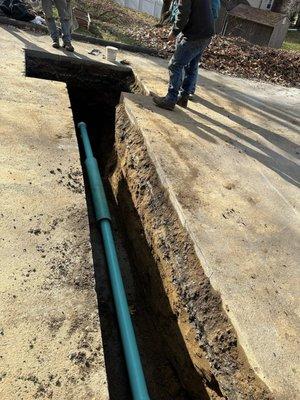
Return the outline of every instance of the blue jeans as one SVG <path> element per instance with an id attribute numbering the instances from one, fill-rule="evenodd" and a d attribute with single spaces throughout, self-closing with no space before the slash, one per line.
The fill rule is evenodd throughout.
<path id="1" fill-rule="evenodd" d="M 192 94 L 196 85 L 198 74 L 198 67 L 202 54 L 211 41 L 211 38 L 192 41 L 184 37 L 182 37 L 178 40 L 175 52 L 169 63 L 170 82 L 167 95 L 167 99 L 172 102 L 176 103 L 178 98 L 179 92 L 181 91 L 185 94 Z M 184 81 L 183 78 L 183 73 L 184 75 Z"/>
<path id="2" fill-rule="evenodd" d="M 62 32 L 62 37 L 65 44 L 71 42 L 71 0 L 42 0 L 42 6 L 45 16 L 46 21 L 49 31 L 51 37 L 53 41 L 57 41 L 59 38 L 59 34 L 53 15 L 53 4 L 57 8 L 60 19 Z"/>

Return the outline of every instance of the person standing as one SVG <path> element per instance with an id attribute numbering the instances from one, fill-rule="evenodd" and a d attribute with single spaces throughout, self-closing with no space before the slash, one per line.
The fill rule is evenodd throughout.
<path id="1" fill-rule="evenodd" d="M 68 51 L 73 52 L 74 48 L 71 43 L 71 4 L 70 0 L 42 0 L 42 6 L 45 16 L 46 21 L 49 31 L 51 37 L 53 42 L 52 47 L 59 49 L 60 47 L 59 37 L 59 33 L 53 14 L 53 4 L 57 9 L 61 24 L 62 35 L 63 43 L 63 47 Z"/>
<path id="2" fill-rule="evenodd" d="M 189 96 L 195 87 L 198 75 L 198 65 L 204 51 L 209 44 L 214 33 L 214 20 L 211 3 L 211 0 L 178 0 L 178 10 L 176 18 L 168 38 L 170 43 L 176 41 L 176 48 L 174 54 L 169 63 L 169 71 L 170 77 L 167 95 L 163 97 L 154 97 L 153 100 L 156 105 L 167 110 L 173 110 L 176 104 L 187 107 Z"/>

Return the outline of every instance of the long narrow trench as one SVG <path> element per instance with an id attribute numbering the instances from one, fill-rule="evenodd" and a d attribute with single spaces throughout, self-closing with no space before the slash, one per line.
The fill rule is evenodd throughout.
<path id="1" fill-rule="evenodd" d="M 117 70 L 109 71 L 105 70 L 96 72 L 96 65 L 86 63 L 84 67 L 78 63 L 46 56 L 32 52 L 26 52 L 26 71 L 28 76 L 62 81 L 66 82 L 76 128 L 78 122 L 83 121 L 87 123 L 93 150 L 102 171 L 112 217 L 113 228 L 124 281 L 147 383 L 151 400 L 187 400 L 196 398 L 184 390 L 177 372 L 173 365 L 171 356 L 161 338 L 155 318 L 145 299 L 145 292 L 140 281 L 139 266 L 135 265 L 135 259 L 130 241 L 127 236 L 124 221 L 112 193 L 107 177 L 115 161 L 114 151 L 115 107 L 119 102 L 121 91 L 131 91 L 134 86 L 133 74 L 128 72 L 118 75 Z M 96 227 L 87 179 L 84 171 L 85 186 L 90 227 L 101 328 L 110 396 L 110 400 L 123 400 L 132 399 L 130 391 L 113 302 L 101 241 L 101 237 Z M 83 153 L 79 138 L 78 140 L 82 163 Z M 142 227 L 133 227 L 138 230 Z"/>

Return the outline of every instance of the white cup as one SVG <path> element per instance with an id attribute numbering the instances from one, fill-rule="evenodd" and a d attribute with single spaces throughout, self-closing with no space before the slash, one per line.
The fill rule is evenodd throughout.
<path id="1" fill-rule="evenodd" d="M 115 62 L 117 57 L 118 49 L 116 47 L 108 46 L 106 48 L 106 58 L 108 61 Z"/>

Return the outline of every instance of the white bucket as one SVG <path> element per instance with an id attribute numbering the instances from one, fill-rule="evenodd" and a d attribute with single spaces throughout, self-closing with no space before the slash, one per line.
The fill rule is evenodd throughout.
<path id="1" fill-rule="evenodd" d="M 108 46 L 106 48 L 106 58 L 107 60 L 112 62 L 116 61 L 118 50 L 116 47 Z"/>

